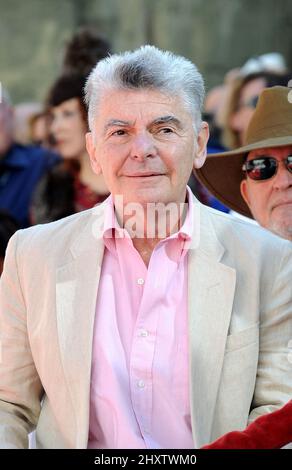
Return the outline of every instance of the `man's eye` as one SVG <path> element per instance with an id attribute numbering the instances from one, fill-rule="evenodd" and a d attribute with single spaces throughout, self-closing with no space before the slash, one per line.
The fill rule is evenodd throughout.
<path id="1" fill-rule="evenodd" d="M 126 134 L 125 130 L 121 129 L 115 131 L 111 134 L 113 135 L 122 136 Z"/>
<path id="2" fill-rule="evenodd" d="M 169 128 L 162 128 L 158 131 L 164 134 L 173 133 L 173 129 Z"/>

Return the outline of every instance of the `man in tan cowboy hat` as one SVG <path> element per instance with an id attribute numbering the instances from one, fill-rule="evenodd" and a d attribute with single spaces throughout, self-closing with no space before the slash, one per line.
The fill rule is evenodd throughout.
<path id="1" fill-rule="evenodd" d="M 244 146 L 236 150 L 210 155 L 202 168 L 196 171 L 197 176 L 218 199 L 234 210 L 246 216 L 254 218 L 262 226 L 285 239 L 292 240 L 292 109 L 291 88 L 276 86 L 272 88 L 264 89 L 260 96 L 257 106 L 246 133 Z"/>

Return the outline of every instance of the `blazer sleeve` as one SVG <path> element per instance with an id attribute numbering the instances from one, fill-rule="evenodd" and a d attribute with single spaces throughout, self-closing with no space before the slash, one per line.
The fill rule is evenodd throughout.
<path id="1" fill-rule="evenodd" d="M 11 239 L 7 249 L 3 272 L 0 283 L 0 448 L 28 448 L 28 435 L 36 426 L 40 410 L 43 389 L 32 357 L 27 330 L 27 313 L 25 301 L 22 291 L 19 269 L 18 241 L 22 231 L 18 231 Z"/>
<path id="2" fill-rule="evenodd" d="M 248 422 L 250 423 L 259 416 L 278 409 L 292 398 L 292 355 L 291 351 L 292 343 L 292 256 L 291 243 L 285 241 L 283 245 L 282 257 L 279 257 L 279 253 L 268 253 L 260 296 L 261 295 L 263 300 L 260 315 L 260 338 L 258 367 L 254 394 Z"/>

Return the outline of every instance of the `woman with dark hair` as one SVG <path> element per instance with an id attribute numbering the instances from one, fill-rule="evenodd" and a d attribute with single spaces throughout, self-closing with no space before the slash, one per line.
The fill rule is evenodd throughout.
<path id="1" fill-rule="evenodd" d="M 95 28 L 88 26 L 82 26 L 76 31 L 67 43 L 64 54 L 62 70 L 62 74 L 69 74 L 77 72 L 86 76 L 89 74 L 98 61 L 110 55 L 112 51 L 110 42 L 104 37 L 97 32 Z"/>
<path id="2" fill-rule="evenodd" d="M 226 101 L 226 105 L 221 117 L 222 125 L 223 129 L 222 142 L 225 147 L 229 149 L 239 148 L 243 143 L 244 136 L 256 106 L 258 98 L 263 89 L 278 85 L 283 86 L 287 86 L 288 82 L 292 74 L 284 73 L 263 72 L 254 73 L 244 76 L 240 75 L 234 79 L 230 87 Z"/>
<path id="3" fill-rule="evenodd" d="M 32 223 L 43 223 L 53 221 L 91 207 L 103 201 L 108 195 L 108 191 L 105 185 L 102 175 L 96 176 L 92 171 L 85 144 L 85 134 L 88 129 L 86 108 L 83 98 L 83 90 L 86 80 L 85 76 L 77 74 L 59 76 L 50 90 L 47 101 L 49 131 L 52 147 L 62 156 L 62 163 L 58 165 L 42 179 L 35 193 L 31 211 Z"/>

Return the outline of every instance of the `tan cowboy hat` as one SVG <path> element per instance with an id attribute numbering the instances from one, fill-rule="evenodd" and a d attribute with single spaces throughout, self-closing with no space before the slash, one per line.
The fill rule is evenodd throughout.
<path id="1" fill-rule="evenodd" d="M 197 169 L 195 173 L 201 183 L 205 185 L 212 194 L 230 208 L 248 217 L 253 218 L 251 213 L 240 192 L 240 183 L 245 177 L 242 168 L 245 159 L 245 155 L 252 150 L 271 147 L 279 147 L 287 145 L 292 145 L 292 89 L 287 87 L 277 86 L 264 89 L 260 95 L 255 111 L 246 132 L 244 146 L 235 150 L 208 155 L 205 163 L 201 169 Z"/>

